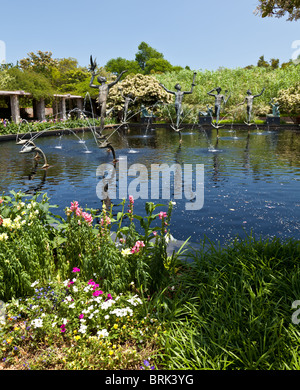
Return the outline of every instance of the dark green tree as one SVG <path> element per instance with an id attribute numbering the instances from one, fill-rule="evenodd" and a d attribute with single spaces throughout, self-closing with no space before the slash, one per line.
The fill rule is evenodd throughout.
<path id="1" fill-rule="evenodd" d="M 260 58 L 259 56 L 259 59 L 257 63 L 258 68 L 259 67 L 263 67 L 268 68 L 270 66 L 268 62 L 266 61 L 265 60 L 264 56 L 263 54 Z"/>
<path id="2" fill-rule="evenodd" d="M 151 58 L 146 62 L 144 70 L 144 74 L 148 74 L 163 73 L 169 72 L 173 70 L 173 66 L 167 60 L 163 58 Z"/>
<path id="3" fill-rule="evenodd" d="M 147 61 L 148 61 L 153 58 L 159 59 L 163 59 L 164 55 L 144 42 L 141 42 L 139 46 L 138 47 L 138 51 L 136 54 L 135 59 L 139 65 L 142 70 L 144 70 L 146 66 Z"/>
<path id="4" fill-rule="evenodd" d="M 107 62 L 105 66 L 105 69 L 110 72 L 116 75 L 119 75 L 122 71 L 127 70 L 128 70 L 128 74 L 135 74 L 143 72 L 137 61 L 132 60 L 128 60 L 120 57 L 115 58 L 117 59 L 112 59 Z"/>

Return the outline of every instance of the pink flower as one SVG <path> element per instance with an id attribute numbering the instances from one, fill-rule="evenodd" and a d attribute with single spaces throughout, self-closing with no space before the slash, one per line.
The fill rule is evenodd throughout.
<path id="1" fill-rule="evenodd" d="M 96 290 L 93 292 L 93 296 L 98 296 L 104 293 L 100 290 Z"/>
<path id="2" fill-rule="evenodd" d="M 111 294 L 107 294 L 107 299 L 112 299 L 112 298 Z"/>
<path id="3" fill-rule="evenodd" d="M 74 267 L 72 271 L 72 272 L 77 273 L 75 272 L 80 272 L 80 269 L 76 267 Z"/>
<path id="4" fill-rule="evenodd" d="M 63 324 L 59 327 L 61 328 L 61 332 L 64 333 L 66 331 L 65 324 Z"/>
<path id="5" fill-rule="evenodd" d="M 141 247 L 145 247 L 145 245 L 143 241 L 137 241 L 132 249 L 131 248 L 131 253 L 135 253 L 139 252 L 140 248 Z"/>
<path id="6" fill-rule="evenodd" d="M 105 218 L 106 224 L 109 224 L 107 225 L 111 224 L 111 220 L 110 217 L 106 216 Z M 104 221 L 102 217 L 101 219 L 100 223 L 101 221 L 101 226 L 105 225 L 104 224 Z"/>
<path id="7" fill-rule="evenodd" d="M 88 282 L 88 284 L 93 285 L 96 283 L 92 280 L 94 279 L 90 279 Z"/>
<path id="8" fill-rule="evenodd" d="M 71 201 L 71 205 L 70 210 L 72 211 L 76 211 L 78 209 L 79 205 L 80 204 L 76 201 L 72 202 Z"/>
<path id="9" fill-rule="evenodd" d="M 85 316 L 84 315 L 83 313 L 79 315 L 79 319 L 81 319 Z"/>
<path id="10" fill-rule="evenodd" d="M 3 203 L 4 200 L 1 198 L 0 199 L 0 204 Z"/>
<path id="11" fill-rule="evenodd" d="M 159 213 L 159 218 L 162 219 L 167 217 L 167 213 L 162 211 Z"/>
<path id="12" fill-rule="evenodd" d="M 82 212 L 81 215 L 89 224 L 90 226 L 93 221 L 92 215 L 88 213 L 84 212 Z"/>
<path id="13" fill-rule="evenodd" d="M 155 231 L 153 231 L 153 235 L 156 236 L 157 234 L 157 232 Z"/>
<path id="14" fill-rule="evenodd" d="M 131 203 L 133 206 L 134 202 L 134 199 L 132 195 L 130 195 L 129 198 L 130 205 Z"/>

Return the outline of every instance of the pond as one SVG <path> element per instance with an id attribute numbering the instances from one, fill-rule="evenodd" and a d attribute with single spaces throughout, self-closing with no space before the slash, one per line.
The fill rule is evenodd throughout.
<path id="1" fill-rule="evenodd" d="M 177 240 L 184 240 L 190 237 L 190 242 L 199 242 L 204 236 L 223 245 L 238 235 L 242 238 L 251 233 L 256 237 L 300 238 L 300 132 L 284 129 L 269 131 L 260 131 L 252 127 L 250 132 L 242 129 L 219 129 L 217 138 L 217 130 L 213 128 L 204 130 L 195 126 L 183 130 L 181 145 L 177 133 L 168 127 L 158 127 L 146 130 L 139 127 L 130 128 L 128 132 L 113 131 L 110 140 L 115 149 L 118 160 L 116 167 L 125 159 L 129 168 L 134 164 L 141 164 L 151 171 L 152 164 L 180 164 L 189 164 L 193 167 L 201 163 L 204 169 L 203 208 L 188 210 L 186 206 L 192 200 L 184 198 L 175 200 L 174 188 L 171 188 L 171 199 L 174 203 L 171 225 L 171 233 Z M 105 163 L 112 165 L 112 154 L 105 149 L 97 148 L 93 133 L 87 132 L 82 133 L 58 136 L 38 137 L 34 143 L 44 151 L 50 166 L 46 171 L 41 168 L 42 164 L 33 172 L 33 153 L 20 154 L 21 146 L 14 141 L 0 142 L 0 193 L 7 193 L 11 190 L 29 192 L 39 189 L 49 195 L 50 203 L 60 206 L 53 212 L 64 216 L 64 208 L 76 199 L 82 207 L 100 209 L 101 203 L 96 191 L 100 178 L 96 168 Z M 145 199 L 135 199 L 135 213 L 145 215 Z M 149 183 L 149 202 L 168 204 L 168 199 L 151 200 Z M 120 211 L 120 207 L 114 207 L 114 213 Z M 118 204 L 122 200 L 118 199 L 112 202 Z M 151 180 L 151 174 L 145 180 Z M 134 178 L 128 177 L 128 182 Z"/>

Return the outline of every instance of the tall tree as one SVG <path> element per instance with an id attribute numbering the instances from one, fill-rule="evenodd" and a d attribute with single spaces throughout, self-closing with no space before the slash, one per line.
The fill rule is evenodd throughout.
<path id="1" fill-rule="evenodd" d="M 148 61 L 153 58 L 159 59 L 163 59 L 164 55 L 144 42 L 141 42 L 139 46 L 138 47 L 138 51 L 136 54 L 135 58 L 142 70 L 144 70 L 146 66 L 147 61 Z"/>
<path id="2" fill-rule="evenodd" d="M 255 12 L 263 17 L 282 17 L 287 14 L 288 16 L 287 20 L 291 21 L 300 19 L 300 0 L 259 0 L 259 4 L 256 9 Z"/>

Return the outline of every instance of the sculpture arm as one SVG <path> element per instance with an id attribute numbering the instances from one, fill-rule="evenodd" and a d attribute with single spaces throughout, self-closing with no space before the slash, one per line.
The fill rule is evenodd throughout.
<path id="1" fill-rule="evenodd" d="M 164 85 L 160 83 L 159 85 L 167 92 L 172 94 L 176 94 L 174 93 L 176 92 L 168 90 Z"/>
<path id="2" fill-rule="evenodd" d="M 244 101 L 236 105 L 238 106 L 242 105 L 246 102 L 246 98 L 245 97 Z"/>
<path id="3" fill-rule="evenodd" d="M 226 104 L 229 99 L 231 96 L 231 95 L 230 93 L 226 99 L 224 96 L 224 104 Z"/>
<path id="4" fill-rule="evenodd" d="M 261 93 L 258 94 L 253 96 L 255 98 L 261 96 L 265 90 L 265 88 L 263 88 L 261 92 Z"/>
<path id="5" fill-rule="evenodd" d="M 192 94 L 194 86 L 195 86 L 195 85 L 194 81 L 195 83 L 196 72 L 194 72 L 193 79 L 193 81 L 191 85 L 191 90 L 186 92 L 183 93 L 185 94 Z"/>
<path id="6" fill-rule="evenodd" d="M 118 83 L 123 74 L 127 72 L 129 70 L 125 70 L 121 72 L 115 81 L 114 81 L 109 84 L 108 85 L 109 88 L 116 84 L 117 83 Z"/>
<path id="7" fill-rule="evenodd" d="M 93 84 L 94 79 L 96 75 L 96 73 L 95 75 L 93 72 L 92 77 L 90 81 L 89 86 L 93 88 L 98 88 L 98 86 Z"/>
<path id="8" fill-rule="evenodd" d="M 211 93 L 216 89 L 213 89 L 207 93 L 207 94 L 211 96 L 215 96 L 217 95 Z"/>

